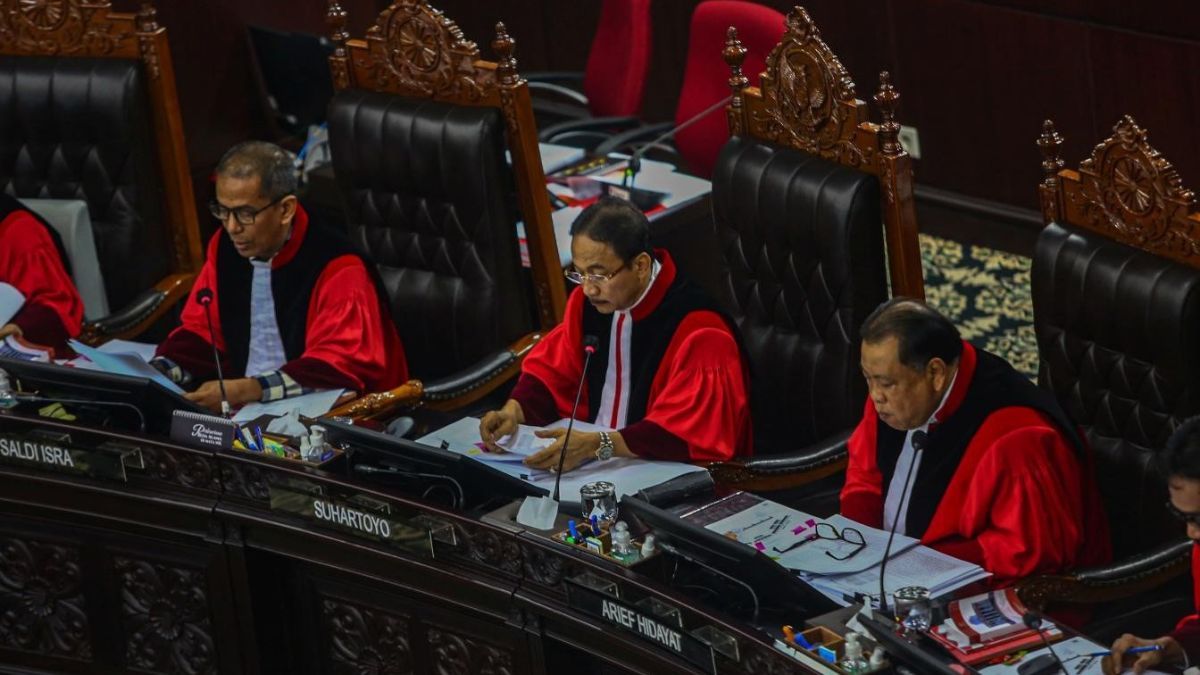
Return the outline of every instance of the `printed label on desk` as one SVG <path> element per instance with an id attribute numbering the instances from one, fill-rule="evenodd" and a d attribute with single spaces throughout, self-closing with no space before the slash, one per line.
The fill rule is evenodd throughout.
<path id="1" fill-rule="evenodd" d="M 374 541 L 398 544 L 413 552 L 432 553 L 432 546 L 427 529 L 410 524 L 378 509 L 354 503 L 354 499 L 336 499 L 318 494 L 313 494 L 272 483 L 269 488 L 272 510 L 300 516 L 320 526 Z M 378 503 L 375 499 L 362 498 L 363 502 Z"/>
<path id="2" fill-rule="evenodd" d="M 0 462 L 16 465 L 37 467 L 64 473 L 114 479 L 124 481 L 127 477 L 119 455 L 102 451 L 71 448 L 56 442 L 13 434 L 0 434 Z"/>
<path id="3" fill-rule="evenodd" d="M 708 673 L 715 673 L 715 657 L 712 649 L 698 639 L 663 620 L 647 614 L 612 597 L 583 586 L 572 583 L 568 578 L 567 589 L 570 607 L 638 636 L 672 652 Z"/>

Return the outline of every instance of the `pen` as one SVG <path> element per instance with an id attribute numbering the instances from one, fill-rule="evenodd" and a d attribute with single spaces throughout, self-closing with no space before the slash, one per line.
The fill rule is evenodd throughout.
<path id="1" fill-rule="evenodd" d="M 1123 652 L 1128 655 L 1138 654 L 1150 652 L 1162 651 L 1163 649 L 1162 645 L 1151 645 L 1147 646 L 1134 647 Z M 1100 657 L 1109 656 L 1112 654 L 1111 650 L 1106 650 L 1082 655 L 1080 656 L 1093 657 Z"/>

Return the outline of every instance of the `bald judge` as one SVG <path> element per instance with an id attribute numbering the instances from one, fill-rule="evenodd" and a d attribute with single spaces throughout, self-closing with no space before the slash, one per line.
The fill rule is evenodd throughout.
<path id="1" fill-rule="evenodd" d="M 209 204 L 212 215 L 222 226 L 208 242 L 207 258 L 181 315 L 182 324 L 159 346 L 154 364 L 179 384 L 196 387 L 186 397 L 212 410 L 220 409 L 221 394 L 213 358 L 214 343 L 220 355 L 227 394 L 231 404 L 276 400 L 320 389 L 343 388 L 362 393 L 391 389 L 408 379 L 404 352 L 373 264 L 342 233 L 312 224 L 295 196 L 297 181 L 290 154 L 270 143 L 249 140 L 230 149 L 216 167 L 216 199 Z M 205 303 L 212 315 L 213 331 L 209 333 Z"/>
<path id="2" fill-rule="evenodd" d="M 921 302 L 900 298 L 883 303 L 862 324 L 861 368 L 870 391 L 862 419 L 849 440 L 849 463 L 841 500 L 842 514 L 870 526 L 895 529 L 956 558 L 976 563 L 993 574 L 993 582 L 1001 586 L 1021 577 L 1107 562 L 1110 553 L 1107 521 L 1094 481 L 1089 447 L 1051 395 L 1037 387 L 1000 358 L 963 341 L 953 323 Z"/>
<path id="3" fill-rule="evenodd" d="M 596 344 L 576 418 L 592 422 L 613 431 L 573 431 L 566 449 L 562 429 L 541 430 L 538 435 L 556 439 L 552 446 L 525 459 L 527 466 L 543 469 L 555 468 L 562 452 L 565 472 L 588 462 L 627 457 L 683 461 L 717 461 L 751 453 L 751 437 L 747 367 L 733 322 L 721 313 L 703 291 L 680 276 L 668 252 L 651 248 L 646 215 L 627 201 L 605 196 L 582 212 L 570 228 L 572 263 L 565 276 L 580 286 L 569 296 L 564 319 L 529 352 L 511 397 L 501 409 L 484 415 L 480 424 L 481 438 L 493 450 L 497 439 L 515 431 L 519 423 L 542 426 L 570 416 L 583 370 L 585 336 L 594 338 Z"/>

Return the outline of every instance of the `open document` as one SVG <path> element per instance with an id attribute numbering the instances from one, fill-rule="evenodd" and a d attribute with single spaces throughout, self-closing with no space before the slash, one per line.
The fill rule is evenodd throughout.
<path id="1" fill-rule="evenodd" d="M 147 363 L 142 357 L 135 353 L 130 352 L 110 353 L 86 345 L 76 340 L 69 340 L 70 346 L 81 356 L 86 358 L 100 370 L 113 374 L 122 375 L 147 379 L 158 383 L 169 391 L 179 394 L 183 393 L 182 389 L 175 383 L 155 368 Z"/>
<path id="2" fill-rule="evenodd" d="M 553 472 L 531 469 L 523 464 L 523 458 L 551 444 L 554 439 L 541 439 L 534 435 L 535 428 L 523 426 L 513 436 L 499 440 L 501 445 L 510 451 L 500 454 L 487 452 L 483 448 L 478 429 L 479 418 L 466 417 L 421 438 L 417 442 L 459 453 L 487 464 L 497 470 L 551 492 L 554 488 L 555 476 Z M 562 475 L 560 490 L 563 501 L 576 501 L 583 484 L 601 480 L 613 483 L 618 498 L 665 482 L 685 474 L 706 471 L 703 467 L 683 463 L 624 458 L 613 458 L 606 461 L 590 462 Z M 574 431 L 596 431 L 609 429 L 576 420 Z M 560 420 L 547 428 L 566 428 L 567 420 Z"/>
<path id="3" fill-rule="evenodd" d="M 4 282 L 0 282 L 0 327 L 8 324 L 11 320 L 20 310 L 24 304 L 25 298 L 23 294 L 16 288 L 10 284 Z"/>
<path id="4" fill-rule="evenodd" d="M 878 604 L 880 568 L 889 535 L 887 531 L 866 526 L 839 515 L 822 519 L 748 493 L 739 492 L 682 515 L 685 519 L 753 547 L 799 575 L 823 594 L 842 605 L 848 605 L 860 598 L 869 598 L 873 604 Z M 922 545 L 914 538 L 897 534 L 892 543 L 885 581 L 887 594 L 906 586 L 921 586 L 928 589 L 933 597 L 942 596 L 990 575 L 977 565 L 958 560 Z"/>

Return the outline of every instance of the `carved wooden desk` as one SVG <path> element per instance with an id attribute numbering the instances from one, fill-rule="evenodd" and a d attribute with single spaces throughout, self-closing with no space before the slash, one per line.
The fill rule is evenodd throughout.
<path id="1" fill-rule="evenodd" d="M 805 672 L 799 665 L 770 648 L 769 639 L 713 607 L 676 592 L 650 574 L 626 569 L 513 527 L 434 507 L 368 484 L 251 455 L 219 453 L 0 412 L 0 671 L 101 673 L 665 673 L 672 672 L 761 673 Z M 680 652 L 580 609 L 579 579 L 610 586 L 625 606 L 655 602 L 678 609 L 679 631 L 665 631 Z M 691 634 L 705 627 L 731 639 L 721 650 L 710 649 Z"/>

